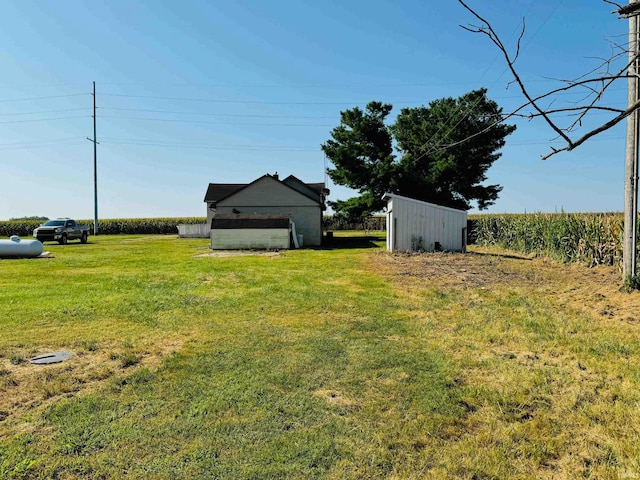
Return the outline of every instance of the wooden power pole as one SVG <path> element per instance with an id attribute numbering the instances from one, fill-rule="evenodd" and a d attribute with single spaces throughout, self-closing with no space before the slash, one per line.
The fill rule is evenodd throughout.
<path id="1" fill-rule="evenodd" d="M 98 144 L 96 136 L 96 97 L 95 80 L 93 84 L 93 138 L 86 138 L 93 143 L 94 151 L 93 161 L 94 173 L 94 229 L 93 234 L 97 236 L 99 231 L 98 224 L 98 208 L 97 185 L 97 144 Z"/>
<path id="2" fill-rule="evenodd" d="M 637 109 L 627 117 L 625 169 L 624 208 L 623 274 L 624 278 L 628 280 L 636 275 L 637 234 L 638 188 L 638 143 L 639 113 Z M 628 77 L 628 107 L 634 106 L 638 102 L 639 88 L 638 74 L 639 70 L 638 53 L 639 27 L 638 16 L 640 12 L 640 2 L 636 0 L 630 0 L 629 5 L 618 10 L 620 14 L 628 17 L 629 25 L 629 35 L 628 56 L 629 60 Z"/>

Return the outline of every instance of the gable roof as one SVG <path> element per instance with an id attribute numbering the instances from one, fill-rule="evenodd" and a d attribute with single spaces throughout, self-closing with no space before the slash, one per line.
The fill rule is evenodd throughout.
<path id="1" fill-rule="evenodd" d="M 386 193 L 382 195 L 382 199 L 387 201 L 395 198 L 403 200 L 403 201 L 420 205 L 431 207 L 436 209 L 448 211 L 458 213 L 462 213 L 467 214 L 467 210 L 462 210 L 440 205 L 435 204 L 403 196 L 395 194 L 390 193 Z"/>
<path id="2" fill-rule="evenodd" d="M 281 182 L 285 184 L 296 190 L 306 196 L 312 199 L 317 201 L 321 199 L 325 188 L 324 183 L 306 184 L 296 177 L 292 175 L 290 175 Z"/>
<path id="3" fill-rule="evenodd" d="M 229 196 L 247 186 L 247 184 L 228 184 L 210 183 L 206 192 L 204 200 L 206 202 L 216 202 Z"/>
<path id="4" fill-rule="evenodd" d="M 204 202 L 211 202 L 216 203 L 228 198 L 242 190 L 249 187 L 259 181 L 268 178 L 296 191 L 297 192 L 322 205 L 323 199 L 324 183 L 307 184 L 303 182 L 296 177 L 292 175 L 281 181 L 274 175 L 266 174 L 248 184 L 230 184 L 210 183 L 205 194 Z"/>

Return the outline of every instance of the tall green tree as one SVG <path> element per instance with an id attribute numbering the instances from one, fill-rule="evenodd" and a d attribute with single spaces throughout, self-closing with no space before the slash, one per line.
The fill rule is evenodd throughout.
<path id="1" fill-rule="evenodd" d="M 501 155 L 499 151 L 505 144 L 505 138 L 515 130 L 515 126 L 505 124 L 502 119 L 502 109 L 486 96 L 486 89 L 478 89 L 457 98 L 445 98 L 432 101 L 429 106 L 402 109 L 393 125 L 387 126 L 385 120 L 391 111 L 391 105 L 374 102 L 369 103 L 365 112 L 355 108 L 341 113 L 341 124 L 331 132 L 332 138 L 323 144 L 322 149 L 335 167 L 327 170 L 334 183 L 357 189 L 361 195 L 348 200 L 335 202 L 332 206 L 336 212 L 354 219 L 380 210 L 384 205 L 381 199 L 382 193 L 389 192 L 458 209 L 470 209 L 474 200 L 482 210 L 495 202 L 502 187 L 498 185 L 484 185 L 487 170 Z"/>
<path id="2" fill-rule="evenodd" d="M 393 152 L 392 137 L 389 127 L 384 123 L 393 106 L 374 101 L 369 103 L 364 111 L 357 107 L 341 112 L 341 123 L 331 131 L 332 137 L 321 146 L 323 150 L 335 167 L 328 169 L 328 174 L 335 184 L 347 186 L 358 191 L 361 195 L 344 201 L 330 202 L 331 207 L 338 213 L 345 214 L 352 219 L 357 219 L 379 210 L 385 205 L 381 197 L 390 188 L 395 186 L 397 164 Z"/>

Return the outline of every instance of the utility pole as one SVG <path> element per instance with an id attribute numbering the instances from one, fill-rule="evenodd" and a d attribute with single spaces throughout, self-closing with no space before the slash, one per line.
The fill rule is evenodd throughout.
<path id="1" fill-rule="evenodd" d="M 638 141 L 639 137 L 638 130 L 640 124 L 637 109 L 627 116 L 625 166 L 624 207 L 623 258 L 623 276 L 626 282 L 636 275 L 637 236 L 638 170 Z M 636 0 L 629 0 L 629 5 L 619 8 L 618 13 L 622 16 L 628 18 L 629 25 L 628 44 L 628 109 L 637 103 L 639 96 L 639 87 L 638 74 L 640 70 L 638 60 L 638 53 L 639 27 L 638 16 L 640 12 L 640 3 Z"/>
<path id="2" fill-rule="evenodd" d="M 623 274 L 626 281 L 636 275 L 637 236 L 638 166 L 638 129 L 640 124 L 638 116 L 637 109 L 627 117 L 625 167 L 624 210 Z M 628 76 L 628 107 L 637 104 L 639 92 L 638 72 L 639 74 L 638 51 L 639 28 L 638 15 L 640 11 L 640 3 L 636 0 L 630 0 L 630 4 L 617 11 L 620 15 L 628 17 L 629 25 L 629 34 L 628 57 L 629 61 Z"/>
<path id="3" fill-rule="evenodd" d="M 93 143 L 94 151 L 94 162 L 93 160 L 94 171 L 94 235 L 98 235 L 99 230 L 98 225 L 98 207 L 97 184 L 97 144 L 98 144 L 96 136 L 96 96 L 95 81 L 93 81 L 93 139 L 86 137 Z"/>

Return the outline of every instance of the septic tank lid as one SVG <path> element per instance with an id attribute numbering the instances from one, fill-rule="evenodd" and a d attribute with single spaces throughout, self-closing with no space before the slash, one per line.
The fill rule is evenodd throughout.
<path id="1" fill-rule="evenodd" d="M 31 358 L 30 361 L 33 364 L 46 364 L 59 363 L 71 357 L 73 353 L 69 352 L 56 352 L 44 354 Z"/>

